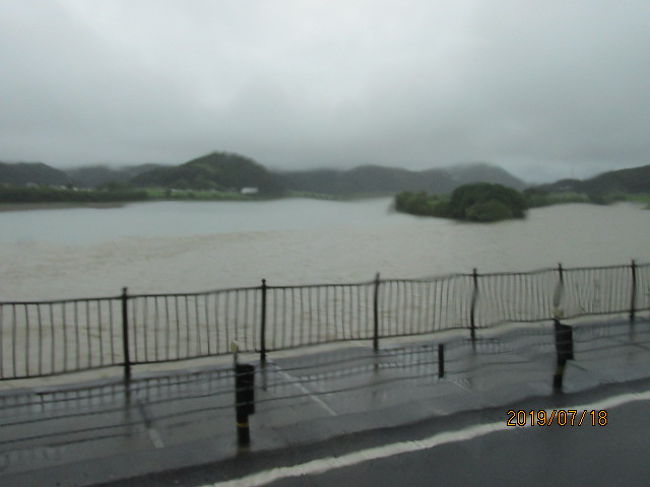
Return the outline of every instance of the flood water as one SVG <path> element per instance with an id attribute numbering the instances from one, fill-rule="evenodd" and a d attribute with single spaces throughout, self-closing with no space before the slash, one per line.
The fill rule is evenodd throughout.
<path id="1" fill-rule="evenodd" d="M 132 292 L 178 292 L 258 285 L 262 277 L 272 284 L 284 284 L 367 281 L 378 271 L 385 277 L 423 277 L 456 272 L 470 272 L 474 266 L 481 271 L 520 271 L 553 266 L 560 262 L 569 267 L 628 263 L 632 257 L 643 263 L 650 261 L 650 212 L 630 203 L 607 206 L 572 204 L 531 210 L 526 220 L 486 224 L 472 224 L 432 218 L 421 218 L 391 212 L 389 198 L 347 202 L 294 199 L 261 202 L 162 202 L 130 204 L 120 208 L 102 209 L 80 208 L 0 212 L 0 301 L 116 295 L 124 285 Z"/>

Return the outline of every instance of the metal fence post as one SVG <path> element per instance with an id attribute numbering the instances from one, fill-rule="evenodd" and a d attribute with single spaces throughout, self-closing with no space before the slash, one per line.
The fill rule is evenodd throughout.
<path id="1" fill-rule="evenodd" d="M 632 282 L 631 295 L 631 299 L 629 317 L 630 322 L 634 323 L 635 319 L 636 292 L 636 286 L 637 282 L 636 275 L 636 264 L 634 258 L 631 261 Z"/>
<path id="2" fill-rule="evenodd" d="M 266 339 L 267 297 L 267 288 L 266 279 L 262 279 L 261 288 L 261 318 L 260 341 L 260 361 L 262 366 L 265 366 L 266 362 Z"/>
<path id="3" fill-rule="evenodd" d="M 439 378 L 443 378 L 445 373 L 445 365 L 444 360 L 445 362 L 444 353 L 444 344 L 440 343 L 439 345 L 438 343 L 438 376 Z"/>
<path id="4" fill-rule="evenodd" d="M 130 355 L 129 338 L 128 307 L 128 300 L 127 287 L 123 287 L 121 296 L 122 318 L 122 337 L 124 361 L 124 380 L 127 385 L 130 381 L 131 377 L 131 364 Z"/>
<path id="5" fill-rule="evenodd" d="M 475 346 L 476 334 L 475 330 L 476 326 L 475 321 L 475 312 L 476 304 L 478 296 L 478 276 L 477 269 L 473 268 L 472 276 L 473 282 L 473 291 L 471 304 L 470 315 L 470 335 L 473 347 Z"/>
<path id="6" fill-rule="evenodd" d="M 561 306 L 564 293 L 564 277 L 562 264 L 558 262 L 558 266 L 557 268 L 559 276 L 559 279 L 554 292 L 552 306 L 553 304 L 553 319 L 563 317 L 563 311 Z"/>
<path id="7" fill-rule="evenodd" d="M 380 274 L 376 273 L 374 284 L 373 312 L 373 347 L 374 351 L 378 351 L 379 343 L 379 315 L 378 302 L 379 294 Z"/>

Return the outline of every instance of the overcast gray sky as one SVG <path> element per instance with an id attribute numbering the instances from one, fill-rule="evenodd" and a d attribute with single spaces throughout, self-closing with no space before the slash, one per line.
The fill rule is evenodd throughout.
<path id="1" fill-rule="evenodd" d="M 148 162 L 179 163 L 216 149 L 242 153 L 274 168 L 346 167 L 371 163 L 421 169 L 468 161 L 491 161 L 529 180 L 591 175 L 602 170 L 650 164 L 650 1 L 644 0 L 385 0 L 0 0 L 0 161 L 41 161 L 60 167 L 99 163 L 119 164 Z"/>

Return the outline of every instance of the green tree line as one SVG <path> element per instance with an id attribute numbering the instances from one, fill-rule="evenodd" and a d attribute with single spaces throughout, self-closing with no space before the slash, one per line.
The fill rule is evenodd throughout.
<path id="1" fill-rule="evenodd" d="M 395 197 L 395 210 L 416 215 L 440 217 L 479 222 L 490 222 L 524 217 L 528 206 L 526 199 L 522 193 L 514 189 L 499 184 L 483 183 L 474 183 L 460 186 L 453 191 L 450 196 L 440 195 L 430 195 L 424 192 L 400 192 Z"/>

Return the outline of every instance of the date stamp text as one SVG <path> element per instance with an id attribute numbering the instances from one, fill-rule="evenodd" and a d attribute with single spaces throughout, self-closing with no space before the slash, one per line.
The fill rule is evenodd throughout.
<path id="1" fill-rule="evenodd" d="M 553 425 L 564 426 L 606 426 L 608 423 L 608 414 L 607 410 L 566 410 L 562 409 L 542 410 L 514 410 L 512 409 L 507 411 L 506 426 L 549 426 Z"/>

